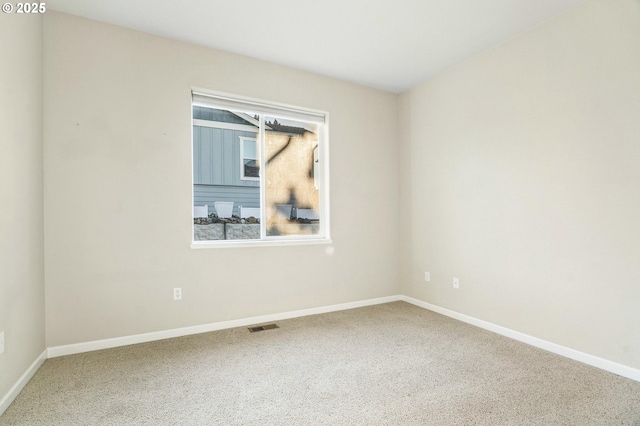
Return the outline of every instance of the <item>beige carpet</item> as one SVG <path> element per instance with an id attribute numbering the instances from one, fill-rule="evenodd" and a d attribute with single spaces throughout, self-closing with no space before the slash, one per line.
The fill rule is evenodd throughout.
<path id="1" fill-rule="evenodd" d="M 47 360 L 0 420 L 0 425 L 359 425 L 555 425 L 640 425 L 640 383 L 632 381 L 537 349 L 402 302 L 388 304 L 277 322 L 280 328 L 256 333 L 240 328 Z"/>

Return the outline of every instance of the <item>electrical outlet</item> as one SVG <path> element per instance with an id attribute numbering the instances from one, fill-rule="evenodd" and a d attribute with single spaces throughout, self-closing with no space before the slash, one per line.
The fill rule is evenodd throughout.
<path id="1" fill-rule="evenodd" d="M 4 331 L 2 332 L 0 332 L 0 354 L 2 354 L 4 352 L 5 348 L 5 338 Z"/>
<path id="2" fill-rule="evenodd" d="M 174 300 L 181 300 L 182 298 L 182 288 L 174 288 L 173 291 L 173 296 Z"/>
<path id="3" fill-rule="evenodd" d="M 458 289 L 459 287 L 459 279 L 456 277 L 454 277 L 453 280 L 453 288 L 454 288 Z"/>
<path id="4" fill-rule="evenodd" d="M 424 279 L 426 282 L 430 282 L 430 272 L 425 272 Z"/>

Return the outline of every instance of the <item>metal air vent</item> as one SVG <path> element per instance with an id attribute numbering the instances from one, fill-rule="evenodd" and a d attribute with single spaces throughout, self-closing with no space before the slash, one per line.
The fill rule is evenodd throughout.
<path id="1" fill-rule="evenodd" d="M 279 326 L 275 324 L 267 324 L 265 325 L 248 327 L 248 330 L 253 333 L 253 332 L 257 332 L 267 330 L 279 328 Z"/>

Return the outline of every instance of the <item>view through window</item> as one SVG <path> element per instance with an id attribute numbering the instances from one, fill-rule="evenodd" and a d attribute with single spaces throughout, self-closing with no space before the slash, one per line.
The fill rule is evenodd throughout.
<path id="1" fill-rule="evenodd" d="M 321 113 L 193 93 L 193 242 L 253 240 L 299 240 L 328 238 L 325 185 L 326 177 L 322 161 L 327 135 L 325 115 Z"/>

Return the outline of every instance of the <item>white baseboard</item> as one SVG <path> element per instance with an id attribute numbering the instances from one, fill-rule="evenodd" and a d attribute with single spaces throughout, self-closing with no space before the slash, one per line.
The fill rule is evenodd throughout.
<path id="1" fill-rule="evenodd" d="M 332 312 L 380 304 L 403 300 L 401 295 L 391 296 L 333 305 L 274 314 L 253 317 L 174 329 L 122 337 L 87 342 L 53 347 L 48 348 L 47 353 L 49 358 L 81 353 L 159 340 L 232 328 L 241 327 L 282 320 L 305 316 Z"/>
<path id="2" fill-rule="evenodd" d="M 47 350 L 45 349 L 28 368 L 24 373 L 12 387 L 6 395 L 0 399 L 0 417 L 6 410 L 37 371 L 47 358 Z"/>
<path id="3" fill-rule="evenodd" d="M 565 357 L 640 382 L 640 370 L 605 359 L 538 338 L 485 321 L 441 307 L 410 297 L 402 295 L 399 299 L 417 306 L 487 330 L 495 333 Z"/>

